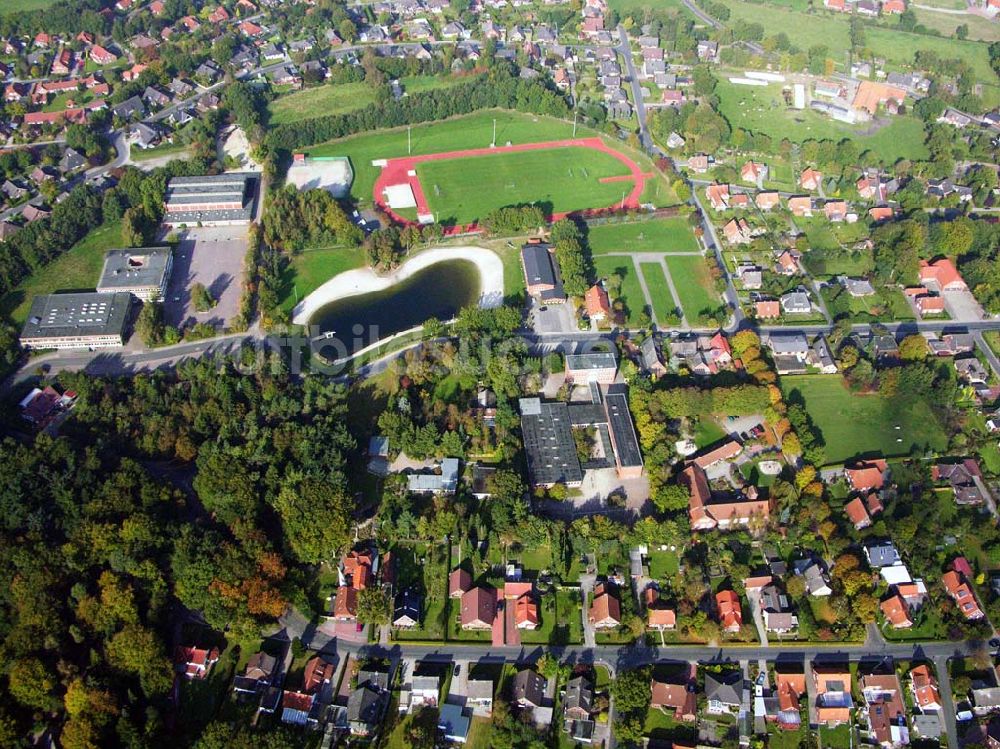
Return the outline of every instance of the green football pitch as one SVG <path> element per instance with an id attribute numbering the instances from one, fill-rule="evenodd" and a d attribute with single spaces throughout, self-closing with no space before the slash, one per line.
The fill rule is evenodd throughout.
<path id="1" fill-rule="evenodd" d="M 418 163 L 416 170 L 428 205 L 439 223 L 469 224 L 481 219 L 493 209 L 512 205 L 539 204 L 548 215 L 607 207 L 622 200 L 634 187 L 631 181 L 600 182 L 602 178 L 629 175 L 627 167 L 610 154 L 585 147 L 562 147 L 553 149 L 468 156 Z"/>

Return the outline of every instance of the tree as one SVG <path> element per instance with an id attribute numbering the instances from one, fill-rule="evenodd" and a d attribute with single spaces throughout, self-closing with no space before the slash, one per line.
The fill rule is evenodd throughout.
<path id="1" fill-rule="evenodd" d="M 912 334 L 903 339 L 899 345 L 899 356 L 902 361 L 922 361 L 929 355 L 930 351 L 927 340 L 924 336 L 917 334 Z"/>
<path id="2" fill-rule="evenodd" d="M 147 223 L 146 217 L 140 208 L 133 207 L 126 210 L 123 214 L 121 228 L 121 240 L 124 246 L 129 247 L 140 247 L 146 244 L 145 234 Z"/>
<path id="3" fill-rule="evenodd" d="M 144 302 L 135 323 L 135 331 L 146 346 L 153 346 L 163 341 L 165 328 L 163 320 L 162 305 L 154 300 Z"/>
<path id="4" fill-rule="evenodd" d="M 111 664 L 122 671 L 138 676 L 143 690 L 147 696 L 162 695 L 169 690 L 173 680 L 173 675 L 171 666 L 162 643 L 154 632 L 140 625 L 128 625 L 113 637 L 108 646 L 108 659 Z"/>
<path id="5" fill-rule="evenodd" d="M 388 590 L 380 587 L 370 587 L 359 591 L 357 602 L 357 618 L 359 622 L 376 626 L 386 625 L 390 622 L 392 613 L 392 603 Z"/>
<path id="6" fill-rule="evenodd" d="M 9 682 L 8 687 L 10 693 L 17 701 L 30 708 L 34 708 L 48 712 L 57 709 L 60 701 L 54 696 L 54 691 L 58 685 L 58 680 L 53 669 L 47 668 L 38 658 L 23 658 L 13 662 L 8 671 Z"/>
<path id="7" fill-rule="evenodd" d="M 315 563 L 332 558 L 349 543 L 353 504 L 348 497 L 340 480 L 334 478 L 324 479 L 310 477 L 298 482 L 289 482 L 282 488 L 274 502 L 274 506 L 282 520 L 282 529 L 287 544 L 296 558 L 303 562 Z"/>
<path id="8" fill-rule="evenodd" d="M 690 493 L 686 488 L 677 484 L 666 484 L 658 488 L 652 497 L 653 504 L 662 512 L 667 513 L 682 510 L 687 508 L 690 500 Z"/>
<path id="9" fill-rule="evenodd" d="M 216 301 L 205 286 L 199 282 L 195 282 L 191 288 L 191 298 L 197 312 L 206 312 L 212 309 L 215 305 Z"/>

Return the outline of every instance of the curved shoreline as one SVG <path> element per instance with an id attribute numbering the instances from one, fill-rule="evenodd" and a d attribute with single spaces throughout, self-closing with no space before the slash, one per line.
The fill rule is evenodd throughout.
<path id="1" fill-rule="evenodd" d="M 369 267 L 360 268 L 338 274 L 320 286 L 303 299 L 293 310 L 293 324 L 307 325 L 316 311 L 333 301 L 385 290 L 434 264 L 451 260 L 465 260 L 473 263 L 478 271 L 480 283 L 479 306 L 484 307 L 495 307 L 501 305 L 504 294 L 504 281 L 503 264 L 499 256 L 490 250 L 473 246 L 435 248 L 424 251 L 406 260 L 403 264 L 386 275 L 379 275 Z"/>

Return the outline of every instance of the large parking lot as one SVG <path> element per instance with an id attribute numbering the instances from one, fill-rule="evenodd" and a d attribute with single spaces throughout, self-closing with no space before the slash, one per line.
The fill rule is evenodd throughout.
<path id="1" fill-rule="evenodd" d="M 190 228 L 178 231 L 179 242 L 175 251 L 173 269 L 164 305 L 166 323 L 178 327 L 204 322 L 216 327 L 226 327 L 238 314 L 245 270 L 244 263 L 247 247 L 247 226 L 241 226 Z M 217 303 L 211 310 L 198 314 L 191 300 L 191 286 L 196 283 L 203 284 Z"/>

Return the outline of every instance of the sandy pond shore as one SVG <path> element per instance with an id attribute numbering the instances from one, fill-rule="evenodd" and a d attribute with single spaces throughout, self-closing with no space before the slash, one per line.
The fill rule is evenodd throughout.
<path id="1" fill-rule="evenodd" d="M 480 281 L 480 307 L 493 307 L 501 305 L 504 294 L 504 276 L 502 260 L 493 252 L 482 247 L 462 246 L 426 250 L 410 258 L 400 266 L 386 275 L 379 275 L 369 267 L 355 269 L 339 274 L 323 284 L 301 301 L 293 310 L 293 323 L 306 325 L 315 312 L 327 304 L 340 299 L 384 290 L 426 268 L 437 263 L 453 260 L 466 260 L 472 262 L 478 270 Z"/>

